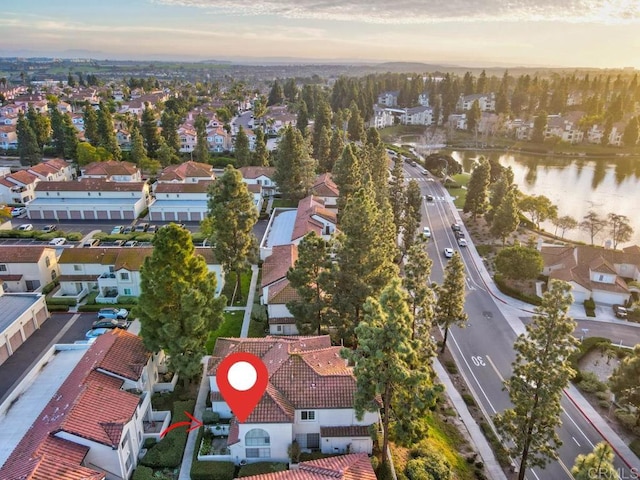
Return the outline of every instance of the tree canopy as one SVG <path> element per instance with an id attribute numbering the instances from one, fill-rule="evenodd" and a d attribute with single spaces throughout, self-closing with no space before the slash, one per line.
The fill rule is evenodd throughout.
<path id="1" fill-rule="evenodd" d="M 515 246 L 501 249 L 495 260 L 496 268 L 499 273 L 508 278 L 516 280 L 524 280 L 535 279 L 541 274 L 544 264 L 541 253 L 536 249 L 520 246 Z"/>

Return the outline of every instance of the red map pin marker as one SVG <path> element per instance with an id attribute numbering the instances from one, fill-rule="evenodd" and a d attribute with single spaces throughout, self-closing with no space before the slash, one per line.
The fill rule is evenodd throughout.
<path id="1" fill-rule="evenodd" d="M 244 352 L 237 352 L 224 358 L 218 367 L 216 375 L 216 381 L 221 394 L 240 423 L 245 421 L 259 402 L 268 384 L 268 370 L 260 358 L 252 354 Z"/>

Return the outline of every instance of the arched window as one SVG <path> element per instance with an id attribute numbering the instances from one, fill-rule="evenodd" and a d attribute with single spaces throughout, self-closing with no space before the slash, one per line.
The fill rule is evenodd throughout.
<path id="1" fill-rule="evenodd" d="M 262 429 L 252 429 L 245 434 L 246 458 L 270 458 L 270 438 L 268 433 Z"/>

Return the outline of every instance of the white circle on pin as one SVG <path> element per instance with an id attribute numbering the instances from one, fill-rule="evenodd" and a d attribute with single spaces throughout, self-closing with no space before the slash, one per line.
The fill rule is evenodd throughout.
<path id="1" fill-rule="evenodd" d="M 235 390 L 242 391 L 246 391 L 253 387 L 257 380 L 257 373 L 254 367 L 249 363 L 244 361 L 240 361 L 231 366 L 227 374 L 227 378 L 230 384 Z"/>

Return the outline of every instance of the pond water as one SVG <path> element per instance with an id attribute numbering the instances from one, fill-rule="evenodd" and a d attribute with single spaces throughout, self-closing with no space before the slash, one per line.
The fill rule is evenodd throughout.
<path id="1" fill-rule="evenodd" d="M 510 166 L 514 173 L 514 182 L 522 192 L 528 195 L 545 195 L 557 206 L 559 216 L 570 215 L 579 222 L 591 210 L 597 212 L 600 217 L 606 218 L 609 212 L 627 216 L 634 232 L 630 241 L 619 245 L 618 248 L 640 243 L 640 158 L 616 157 L 593 159 L 578 157 L 548 157 L 516 153 L 465 151 L 454 151 L 450 154 L 462 164 L 465 171 L 470 171 L 474 161 L 482 155 L 488 158 L 498 158 L 501 165 L 505 167 Z M 590 243 L 590 235 L 579 229 L 566 231 L 565 238 Z M 605 245 L 610 239 L 609 229 L 605 228 L 593 241 L 598 245 Z M 542 224 L 544 230 L 554 233 L 555 227 L 548 221 Z"/>

